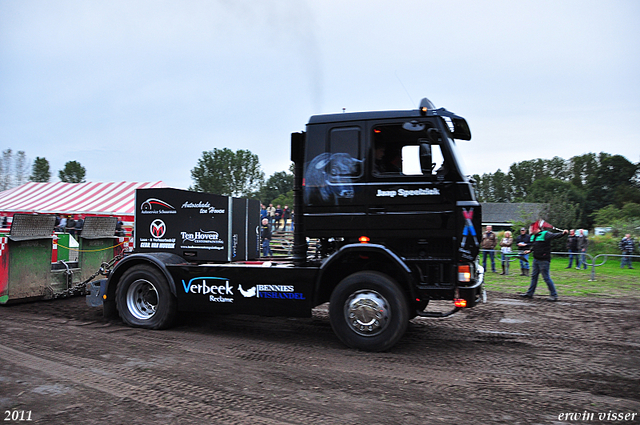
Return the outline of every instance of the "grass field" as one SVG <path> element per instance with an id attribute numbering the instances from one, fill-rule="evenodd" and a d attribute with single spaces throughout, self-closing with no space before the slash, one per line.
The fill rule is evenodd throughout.
<path id="1" fill-rule="evenodd" d="M 566 269 L 568 262 L 567 257 L 554 257 L 551 262 L 551 277 L 558 291 L 560 297 L 565 296 L 627 297 L 640 298 L 640 262 L 633 262 L 635 269 L 620 269 L 620 258 L 610 258 L 602 265 L 595 268 L 595 281 L 589 281 L 592 277 L 591 267 L 587 270 L 576 270 L 574 261 L 574 268 Z M 487 290 L 509 293 L 525 293 L 530 283 L 530 277 L 520 276 L 520 266 L 518 261 L 512 261 L 510 265 L 509 275 L 502 275 L 490 272 L 485 275 L 485 285 Z M 540 275 L 535 295 L 545 296 L 549 293 L 545 282 Z M 500 263 L 496 257 L 496 270 L 500 270 Z M 490 271 L 489 261 L 487 258 L 487 267 Z"/>

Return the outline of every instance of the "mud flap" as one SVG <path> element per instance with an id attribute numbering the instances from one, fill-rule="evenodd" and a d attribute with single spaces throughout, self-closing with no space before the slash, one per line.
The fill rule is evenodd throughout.
<path id="1" fill-rule="evenodd" d="M 106 293 L 107 279 L 103 279 L 95 281 L 89 282 L 86 287 L 88 295 L 86 295 L 86 302 L 89 307 L 99 307 L 103 306 L 103 297 Z"/>
<path id="2" fill-rule="evenodd" d="M 482 282 L 477 282 L 474 286 L 470 287 L 458 287 L 459 294 L 460 298 L 465 299 L 467 303 L 466 307 L 470 308 L 476 306 L 479 302 L 486 303 L 486 293 Z"/>

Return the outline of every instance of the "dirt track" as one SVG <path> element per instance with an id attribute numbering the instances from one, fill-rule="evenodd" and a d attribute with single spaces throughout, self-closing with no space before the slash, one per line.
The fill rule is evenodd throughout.
<path id="1" fill-rule="evenodd" d="M 245 316 L 190 316 L 168 332 L 132 329 L 117 321 L 105 322 L 99 309 L 89 309 L 81 298 L 0 307 L 0 401 L 3 423 L 11 423 L 12 411 L 31 413 L 32 423 L 62 424 L 448 424 L 640 423 L 640 312 L 637 299 L 565 298 L 560 302 L 524 301 L 513 295 L 490 293 L 489 303 L 444 319 L 414 319 L 404 339 L 388 353 L 367 353 L 346 349 L 332 333 L 325 308 L 318 308 L 311 319 L 268 318 Z M 612 414 L 627 414 L 630 421 L 612 420 Z"/>

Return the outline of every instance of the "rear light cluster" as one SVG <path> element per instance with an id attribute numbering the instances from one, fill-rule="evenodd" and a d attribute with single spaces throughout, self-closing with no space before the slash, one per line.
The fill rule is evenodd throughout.
<path id="1" fill-rule="evenodd" d="M 459 265 L 458 268 L 458 281 L 461 283 L 470 283 L 472 279 L 471 267 L 468 263 L 463 265 Z"/>

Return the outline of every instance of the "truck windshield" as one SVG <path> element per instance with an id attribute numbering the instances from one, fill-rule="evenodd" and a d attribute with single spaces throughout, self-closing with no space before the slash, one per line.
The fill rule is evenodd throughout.
<path id="1" fill-rule="evenodd" d="M 458 170 L 459 170 L 460 174 L 463 178 L 468 175 L 466 169 L 467 171 L 463 158 L 463 156 L 459 153 L 456 141 L 448 137 L 447 137 L 453 157 L 456 162 Z"/>
<path id="2" fill-rule="evenodd" d="M 406 145 L 402 147 L 402 169 L 401 171 L 403 175 L 421 175 L 423 174 L 420 161 L 420 146 L 416 145 Z M 439 145 L 431 145 L 431 149 L 433 169 L 437 170 L 443 167 L 444 163 L 444 158 L 441 149 Z"/>

